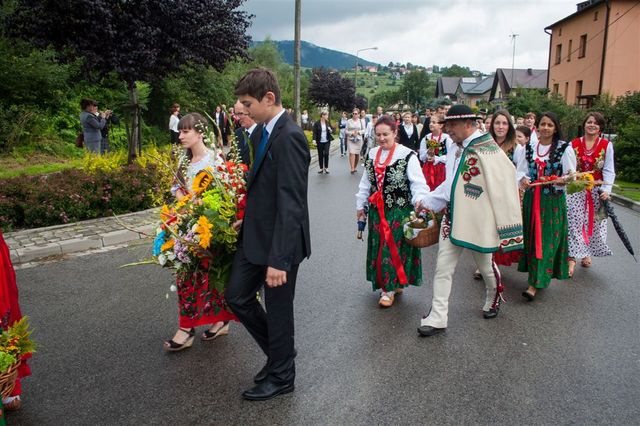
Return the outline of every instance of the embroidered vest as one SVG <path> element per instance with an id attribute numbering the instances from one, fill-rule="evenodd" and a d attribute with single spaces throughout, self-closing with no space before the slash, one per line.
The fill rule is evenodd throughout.
<path id="1" fill-rule="evenodd" d="M 602 170 L 604 167 L 604 161 L 607 147 L 609 143 L 608 139 L 600 138 L 590 152 L 586 152 L 584 145 L 581 138 L 575 138 L 571 144 L 576 154 L 577 162 L 577 172 L 593 172 L 594 180 L 602 180 L 603 178 Z"/>
<path id="2" fill-rule="evenodd" d="M 404 208 L 412 205 L 411 201 L 412 199 L 410 187 L 410 182 L 407 175 L 408 162 L 412 155 L 416 155 L 413 151 L 404 158 L 398 160 L 386 168 L 383 185 L 383 194 L 386 208 L 390 209 L 395 208 Z M 374 160 L 368 157 L 365 164 L 371 186 L 370 193 L 372 194 L 378 190 L 375 174 L 374 165 Z"/>
<path id="3" fill-rule="evenodd" d="M 558 141 L 557 146 L 549 156 L 544 171 L 544 176 L 552 176 L 550 175 L 563 176 L 562 156 L 569 145 L 570 144 L 564 141 Z M 528 164 L 531 181 L 539 180 L 537 166 L 535 162 L 533 150 L 530 144 L 526 144 L 526 157 Z M 556 188 L 552 185 L 545 185 L 542 190 L 543 194 L 557 194 L 565 192 Z"/>

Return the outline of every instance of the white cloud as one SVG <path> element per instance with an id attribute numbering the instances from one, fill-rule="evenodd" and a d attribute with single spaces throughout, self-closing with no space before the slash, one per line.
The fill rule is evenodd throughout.
<path id="1" fill-rule="evenodd" d="M 355 54 L 357 49 L 376 46 L 379 50 L 362 52 L 362 58 L 385 64 L 391 61 L 429 66 L 435 64 L 442 66 L 457 64 L 490 73 L 499 67 L 511 68 L 512 53 L 511 32 L 518 34 L 516 46 L 515 68 L 547 68 L 548 62 L 549 36 L 543 32 L 545 27 L 575 12 L 577 0 L 532 0 L 528 1 L 490 0 L 450 0 L 446 1 L 402 0 L 397 1 L 375 0 L 352 0 L 348 2 L 333 0 L 302 0 L 302 39 L 323 47 Z M 248 0 L 245 9 L 256 15 L 250 34 L 258 41 L 269 35 L 275 40 L 293 39 L 294 0 Z"/>

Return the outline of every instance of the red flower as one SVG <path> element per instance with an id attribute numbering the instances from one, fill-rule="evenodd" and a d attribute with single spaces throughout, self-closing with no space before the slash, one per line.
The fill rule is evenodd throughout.
<path id="1" fill-rule="evenodd" d="M 478 167 L 474 166 L 470 168 L 469 171 L 472 176 L 476 176 L 480 174 Z"/>
<path id="2" fill-rule="evenodd" d="M 468 165 L 473 166 L 477 163 L 477 158 L 474 158 L 472 157 L 468 159 L 467 162 Z"/>
<path id="3" fill-rule="evenodd" d="M 463 177 L 463 178 L 465 181 L 469 181 L 471 180 L 471 176 L 469 172 L 464 172 Z"/>

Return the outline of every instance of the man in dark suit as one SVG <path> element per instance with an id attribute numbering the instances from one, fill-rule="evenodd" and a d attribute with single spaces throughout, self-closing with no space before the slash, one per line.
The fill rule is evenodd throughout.
<path id="1" fill-rule="evenodd" d="M 251 166 L 252 148 L 250 141 L 251 136 L 259 127 L 254 120 L 250 117 L 243 104 L 237 101 L 234 107 L 234 109 L 239 125 L 235 131 L 235 138 L 238 148 L 241 161 L 248 166 Z"/>
<path id="2" fill-rule="evenodd" d="M 228 146 L 228 138 L 230 131 L 230 122 L 229 118 L 227 114 L 224 110 L 221 105 L 217 105 L 215 109 L 214 117 L 213 117 L 220 132 L 224 146 Z"/>
<path id="3" fill-rule="evenodd" d="M 228 304 L 267 356 L 267 362 L 254 379 L 256 386 L 244 392 L 243 397 L 249 400 L 265 400 L 294 390 L 295 369 L 294 324 L 293 305 L 298 265 L 311 254 L 307 192 L 310 153 L 305 135 L 282 107 L 279 86 L 273 73 L 261 67 L 250 71 L 236 83 L 235 94 L 253 119 L 262 125 L 261 131 L 253 134 L 254 159 L 250 172 L 244 221 L 235 224 L 240 228 L 237 251 L 233 263 L 231 277 L 225 295 Z M 256 294 L 263 285 L 266 312 L 256 298 Z"/>

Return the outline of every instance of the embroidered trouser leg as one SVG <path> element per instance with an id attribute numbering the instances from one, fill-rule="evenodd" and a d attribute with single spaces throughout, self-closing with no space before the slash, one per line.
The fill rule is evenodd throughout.
<path id="1" fill-rule="evenodd" d="M 439 328 L 446 328 L 448 321 L 448 306 L 452 283 L 452 279 L 459 258 L 464 249 L 451 243 L 449 239 L 440 237 L 439 248 L 433 286 L 433 296 L 431 309 L 429 314 L 426 318 L 422 320 L 421 324 Z M 485 254 L 469 250 L 471 253 L 478 268 L 482 274 L 486 285 L 486 295 L 483 310 L 489 310 L 495 294 L 496 288 L 496 282 L 492 264 L 492 257 L 491 253 Z"/>

